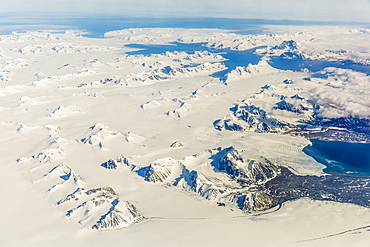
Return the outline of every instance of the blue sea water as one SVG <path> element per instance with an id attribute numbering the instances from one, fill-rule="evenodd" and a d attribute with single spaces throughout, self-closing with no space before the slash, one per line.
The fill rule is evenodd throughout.
<path id="1" fill-rule="evenodd" d="M 270 63 L 274 67 L 278 69 L 298 71 L 305 68 L 313 72 L 318 72 L 322 70 L 327 67 L 333 67 L 345 69 L 351 69 L 351 70 L 364 73 L 368 75 L 370 74 L 370 65 L 365 65 L 353 63 L 345 64 L 334 61 L 309 60 L 301 59 L 286 59 L 279 57 L 272 57 Z"/>
<path id="2" fill-rule="evenodd" d="M 177 42 L 173 42 L 168 45 L 151 45 L 133 44 L 127 45 L 127 47 L 141 49 L 139 50 L 126 53 L 129 55 L 138 55 L 161 54 L 167 52 L 172 52 L 176 51 L 181 52 L 193 53 L 196 51 L 208 51 L 212 53 L 217 53 L 224 57 L 227 60 L 223 62 L 226 65 L 227 69 L 216 73 L 210 76 L 219 78 L 234 69 L 238 66 L 245 66 L 249 64 L 257 64 L 261 59 L 260 55 L 255 54 L 255 50 L 262 47 L 259 47 L 243 51 L 235 51 L 228 49 L 218 49 L 210 48 L 205 46 L 206 43 L 192 43 L 190 44 Z"/>
<path id="3" fill-rule="evenodd" d="M 81 30 L 89 33 L 84 36 L 95 38 L 102 38 L 104 34 L 109 31 L 131 28 L 215 28 L 229 30 L 236 30 L 235 32 L 246 34 L 254 34 L 264 32 L 260 25 L 267 24 L 276 25 L 283 24 L 298 25 L 302 22 L 292 21 L 290 22 L 284 21 L 249 19 L 206 18 L 145 18 L 94 16 L 96 17 L 84 17 L 68 16 L 70 17 L 56 16 L 50 17 L 40 16 L 36 13 L 32 13 L 28 16 L 15 18 L 14 16 L 21 16 L 21 14 L 5 15 L 0 16 L 0 34 L 6 34 L 12 31 L 22 31 L 42 29 L 55 26 L 57 30 L 66 30 L 70 29 Z"/>
<path id="4" fill-rule="evenodd" d="M 68 30 L 72 29 L 86 31 L 90 33 L 85 36 L 96 38 L 102 38 L 105 32 L 129 28 L 213 28 L 229 30 L 232 32 L 242 34 L 255 34 L 267 32 L 263 25 L 297 25 L 301 26 L 308 25 L 353 25 L 365 27 L 370 27 L 370 23 L 342 22 L 306 21 L 288 20 L 249 19 L 217 18 L 149 18 L 121 16 L 87 16 L 89 15 L 80 16 L 76 14 L 67 16 L 67 14 L 53 13 L 49 13 L 49 17 L 43 13 L 32 12 L 28 13 L 16 13 L 0 14 L 0 33 L 3 34 L 13 31 L 20 31 L 44 29 L 52 26 L 59 30 Z"/>
<path id="5" fill-rule="evenodd" d="M 362 176 L 370 176 L 370 143 L 353 143 L 337 141 L 326 141 L 313 139 L 309 141 L 311 141 L 312 145 L 308 145 L 303 149 L 304 153 L 312 157 L 317 161 L 327 166 L 324 170 L 324 172 L 332 174 L 342 174 Z"/>
<path id="6" fill-rule="evenodd" d="M 64 30 L 74 29 L 88 32 L 84 36 L 95 38 L 103 38 L 105 33 L 109 31 L 131 28 L 215 28 L 227 30 L 234 33 L 245 34 L 259 34 L 268 32 L 262 25 L 355 25 L 365 27 L 369 27 L 369 23 L 328 22 L 314 21 L 278 20 L 254 19 L 211 18 L 151 18 L 98 16 L 65 16 L 56 14 L 51 16 L 45 16 L 38 13 L 29 13 L 25 17 L 24 13 L 13 13 L 0 15 L 0 34 L 6 34 L 12 31 L 21 31 L 45 29 Z M 219 77 L 238 66 L 247 66 L 249 63 L 254 64 L 258 63 L 259 57 L 253 54 L 254 50 L 240 51 L 232 51 L 229 49 L 213 49 L 201 47 L 201 44 L 190 44 L 174 43 L 173 46 L 159 46 L 143 47 L 135 46 L 144 50 L 132 54 L 162 53 L 166 51 L 173 51 L 173 50 L 190 52 L 191 53 L 197 50 L 207 50 L 211 52 L 224 52 L 224 57 L 229 60 L 225 64 L 229 69 L 213 76 Z M 273 57 L 270 63 L 273 67 L 280 69 L 297 71 L 306 68 L 314 72 L 319 71 L 326 67 L 349 68 L 353 70 L 370 74 L 370 66 L 355 64 L 339 64 L 335 62 L 325 61 L 313 61 L 301 59 L 286 59 L 279 57 Z"/>
<path id="7" fill-rule="evenodd" d="M 263 47 L 258 47 L 242 51 L 235 51 L 228 48 L 220 49 L 210 48 L 205 46 L 205 43 L 195 43 L 189 44 L 177 42 L 173 42 L 168 45 L 153 45 L 133 44 L 127 45 L 127 47 L 140 49 L 136 51 L 128 52 L 129 55 L 138 55 L 161 54 L 167 52 L 181 51 L 189 53 L 193 53 L 196 51 L 208 51 L 212 53 L 218 53 L 226 59 L 227 59 L 224 63 L 228 69 L 213 74 L 212 76 L 219 78 L 239 66 L 246 66 L 249 64 L 256 64 L 261 60 L 261 56 L 255 54 L 255 50 Z M 272 57 L 270 61 L 268 61 L 271 66 L 278 69 L 287 70 L 299 71 L 303 69 L 307 69 L 313 72 L 318 72 L 327 67 L 345 68 L 364 73 L 370 74 L 370 65 L 354 64 L 343 64 L 333 61 L 326 61 L 299 59 L 288 59 L 281 57 Z M 319 73 L 317 76 L 321 76 Z"/>

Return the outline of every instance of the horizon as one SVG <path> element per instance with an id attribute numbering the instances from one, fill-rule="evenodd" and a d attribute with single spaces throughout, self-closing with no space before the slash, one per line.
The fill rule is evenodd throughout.
<path id="1" fill-rule="evenodd" d="M 126 17 L 142 17 L 151 18 L 155 17 L 166 18 L 171 18 L 175 17 L 188 18 L 214 17 L 219 18 L 248 19 L 296 20 L 311 21 L 370 22 L 370 1 L 366 0 L 354 0 L 350 2 L 344 0 L 304 1 L 296 1 L 290 0 L 278 1 L 261 0 L 257 2 L 250 0 L 244 1 L 234 0 L 230 0 L 226 3 L 218 0 L 206 0 L 200 1 L 190 0 L 185 3 L 177 0 L 162 0 L 154 2 L 146 0 L 124 0 L 126 1 L 112 0 L 105 1 L 97 0 L 79 0 L 75 1 L 67 0 L 54 0 L 50 1 L 38 0 L 30 2 L 25 0 L 14 0 L 11 5 L 4 5 L 0 11 L 0 14 L 11 14 L 22 13 L 27 15 L 31 12 L 38 13 L 40 18 L 49 13 L 69 14 L 82 16 L 99 14 L 100 15 Z"/>

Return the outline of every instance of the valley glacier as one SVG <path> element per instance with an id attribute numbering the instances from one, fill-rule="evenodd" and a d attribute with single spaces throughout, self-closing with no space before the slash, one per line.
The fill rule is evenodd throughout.
<path id="1" fill-rule="evenodd" d="M 247 240 L 254 246 L 366 246 L 370 227 L 370 177 L 356 174 L 329 174 L 323 171 L 326 166 L 302 151 L 311 144 L 310 139 L 364 143 L 370 143 L 370 29 L 350 26 L 266 26 L 268 33 L 243 35 L 220 29 L 136 28 L 106 32 L 103 38 L 89 38 L 77 31 L 38 31 L 16 32 L 0 36 L 0 97 L 1 155 L 3 162 L 1 216 L 8 229 L 3 229 L 0 239 L 14 238 L 13 246 L 62 246 L 75 243 L 79 246 L 99 246 L 124 241 L 129 246 L 207 246 L 234 245 Z M 232 56 L 250 50 L 257 62 L 250 62 L 247 56 L 241 61 L 233 61 Z M 181 48 L 181 44 L 193 45 L 202 49 Z M 46 227 L 46 238 L 38 233 Z M 290 62 L 296 67 L 286 69 Z M 164 53 L 154 51 L 169 48 Z M 14 230 L 18 225 L 22 225 L 21 230 Z"/>

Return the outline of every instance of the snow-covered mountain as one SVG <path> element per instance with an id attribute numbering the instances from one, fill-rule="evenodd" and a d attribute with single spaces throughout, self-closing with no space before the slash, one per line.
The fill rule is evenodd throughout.
<path id="1" fill-rule="evenodd" d="M 246 212 L 259 211 L 268 209 L 276 205 L 277 201 L 268 195 L 266 189 L 262 187 L 269 181 L 278 176 L 281 169 L 264 158 L 252 159 L 242 156 L 248 156 L 241 150 L 237 150 L 232 147 L 221 149 L 210 150 L 216 158 L 208 165 L 214 168 L 215 177 L 207 176 L 198 171 L 187 168 L 183 163 L 185 161 L 180 161 L 170 158 L 158 159 L 148 166 L 138 169 L 137 173 L 149 182 L 169 185 L 194 194 L 194 193 L 203 198 L 219 204 L 226 204 L 232 207 L 238 208 Z M 221 173 L 222 179 L 216 178 L 216 173 Z M 232 185 L 229 181 L 233 181 Z"/>
<path id="2" fill-rule="evenodd" d="M 103 163 L 103 167 L 110 169 L 116 169 L 115 164 L 122 163 L 150 183 L 173 187 L 188 194 L 200 197 L 218 205 L 236 208 L 248 213 L 265 211 L 281 205 L 285 202 L 303 197 L 307 197 L 317 200 L 326 200 L 355 203 L 362 206 L 370 207 L 365 198 L 359 194 L 368 195 L 370 192 L 370 187 L 366 184 L 367 178 L 351 178 L 344 176 L 307 176 L 297 175 L 288 169 L 263 157 L 252 158 L 250 153 L 230 147 L 226 148 L 218 148 L 202 153 L 210 155 L 208 161 L 204 161 L 199 167 L 210 167 L 212 171 L 205 174 L 198 170 L 191 169 L 186 165 L 191 165 L 192 161 L 200 159 L 200 155 L 194 155 L 183 160 L 177 160 L 169 157 L 157 159 L 147 166 L 141 167 L 134 165 L 123 155 Z M 351 181 L 359 186 L 355 193 L 359 193 L 357 199 L 343 192 L 346 188 L 337 185 L 345 185 Z M 331 180 L 336 180 L 337 184 L 331 184 Z M 316 187 L 313 191 L 311 186 Z M 107 165 L 112 164 L 112 168 Z"/>
<path id="3" fill-rule="evenodd" d="M 107 169 L 118 169 L 122 166 L 126 166 L 133 170 L 137 167 L 136 166 L 131 159 L 123 155 L 120 155 L 116 157 L 111 159 L 101 164 L 101 166 Z"/>
<path id="4" fill-rule="evenodd" d="M 297 81 L 289 79 L 283 80 L 278 86 L 273 86 L 268 84 L 262 87 L 260 91 L 247 99 L 235 104 L 230 110 L 229 114 L 223 118 L 215 120 L 213 124 L 216 130 L 245 131 L 252 131 L 260 133 L 274 133 L 300 135 L 324 139 L 355 141 L 368 141 L 370 138 L 365 136 L 370 132 L 368 123 L 370 122 L 367 106 L 364 102 L 363 94 L 356 96 L 357 92 L 353 91 L 354 88 L 369 80 L 368 76 L 361 73 L 348 70 L 329 68 L 321 72 L 325 76 L 321 78 L 303 78 Z M 341 95 L 346 98 L 351 98 L 350 102 L 341 101 L 337 96 Z M 358 80 L 355 83 L 348 75 L 358 76 Z M 363 112 L 354 109 L 355 105 L 363 110 Z M 348 91 L 345 97 L 343 92 L 346 87 Z M 338 74 L 343 75 L 339 78 Z M 348 81 L 348 84 L 343 81 Z"/>
<path id="5" fill-rule="evenodd" d="M 238 66 L 233 70 L 229 72 L 220 78 L 220 79 L 223 83 L 227 84 L 234 80 L 247 79 L 245 78 L 261 75 L 266 75 L 273 74 L 281 72 L 281 70 L 272 67 L 267 61 L 263 60 L 261 60 L 255 65 L 250 64 L 244 67 Z"/>
<path id="6" fill-rule="evenodd" d="M 171 246 L 238 245 L 247 239 L 251 246 L 289 246 L 314 237 L 319 245 L 366 246 L 369 211 L 369 178 L 341 174 L 326 174 L 325 165 L 336 161 L 315 159 L 303 152 L 313 144 L 312 138 L 333 141 L 357 142 L 359 146 L 370 142 L 370 121 L 369 30 L 365 28 L 317 25 L 313 26 L 264 26 L 264 34 L 245 34 L 216 29 L 149 28 L 120 30 L 107 33 L 104 38 L 90 38 L 77 31 L 14 32 L 8 35 L 0 35 L 0 139 L 2 211 L 0 217 L 5 227 L 0 233 L 0 239 L 7 239 L 4 245 L 15 246 L 124 244 L 130 246 Z M 92 231 L 128 228 L 109 233 Z M 358 158 L 356 150 L 346 156 Z"/>
<path id="7" fill-rule="evenodd" d="M 79 175 L 74 172 L 71 168 L 64 164 L 58 164 L 57 161 L 63 159 L 64 155 L 64 148 L 59 144 L 63 141 L 57 139 L 46 149 L 35 155 L 30 158 L 22 158 L 18 160 L 18 163 L 29 170 L 30 175 L 33 179 L 33 183 L 36 184 L 44 190 L 52 202 L 57 206 L 58 210 L 64 212 L 67 217 L 90 229 L 101 230 L 111 230 L 126 227 L 143 220 L 143 217 L 135 206 L 129 202 L 122 200 L 112 187 L 105 187 L 89 188 L 87 182 Z M 123 163 L 123 161 L 128 162 L 127 159 L 122 160 L 122 156 L 109 162 Z M 112 165 L 107 167 L 113 169 Z"/>

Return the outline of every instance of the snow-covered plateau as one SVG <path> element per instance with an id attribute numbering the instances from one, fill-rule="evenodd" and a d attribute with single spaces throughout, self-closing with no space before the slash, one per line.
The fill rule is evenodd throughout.
<path id="1" fill-rule="evenodd" d="M 0 232 L 0 246 L 106 246 L 121 243 L 126 246 L 352 246 L 367 246 L 370 235 L 370 177 L 325 173 L 325 166 L 304 152 L 305 147 L 312 145 L 310 139 L 370 144 L 370 29 L 347 26 L 266 26 L 266 34 L 244 35 L 218 29 L 142 28 L 110 31 L 101 38 L 88 38 L 75 31 L 39 31 L 17 32 L 0 36 L 0 130 L 1 184 L 0 216 L 3 227 Z"/>

